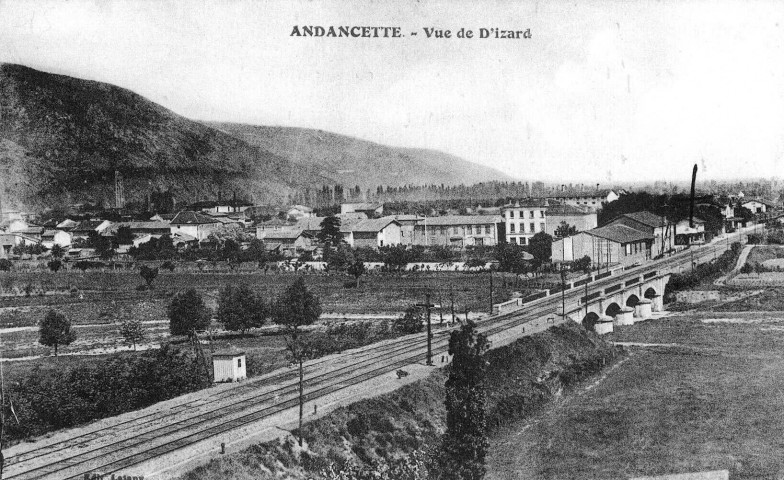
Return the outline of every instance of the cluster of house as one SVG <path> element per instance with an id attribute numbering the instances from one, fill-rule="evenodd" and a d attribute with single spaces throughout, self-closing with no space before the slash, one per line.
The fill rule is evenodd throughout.
<path id="1" fill-rule="evenodd" d="M 450 214 L 433 216 L 413 215 L 385 215 L 383 203 L 343 203 L 337 216 L 340 220 L 340 231 L 346 244 L 355 248 L 365 247 L 374 248 L 397 245 L 447 246 L 460 248 L 474 246 L 493 246 L 503 242 L 527 246 L 535 234 L 543 232 L 556 238 L 564 235 L 556 230 L 565 224 L 580 232 L 557 241 L 553 244 L 553 261 L 568 261 L 588 255 L 598 264 L 612 263 L 633 264 L 705 239 L 705 222 L 695 218 L 693 225 L 685 220 L 675 223 L 649 212 L 639 212 L 622 216 L 597 229 L 597 209 L 618 198 L 618 192 L 597 189 L 589 191 L 562 190 L 547 198 L 528 198 L 503 206 L 471 209 L 468 214 Z M 17 245 L 40 244 L 49 249 L 56 245 L 66 248 L 70 256 L 79 257 L 86 253 L 81 241 L 95 234 L 114 238 L 121 227 L 127 227 L 133 235 L 132 245 L 137 246 L 164 235 L 169 235 L 177 246 L 195 245 L 207 240 L 212 233 L 228 225 L 240 228 L 264 241 L 266 248 L 292 257 L 317 248 L 317 237 L 325 217 L 316 216 L 312 207 L 294 205 L 283 211 L 234 200 L 221 202 L 200 202 L 179 213 L 156 215 L 146 221 L 110 221 L 101 219 L 52 221 L 39 225 L 19 217 L 0 221 L 0 257 L 8 257 Z M 756 213 L 766 213 L 774 205 L 758 199 L 743 199 L 741 205 Z M 728 228 L 736 228 L 742 221 L 730 206 L 723 210 Z M 262 216 L 270 220 L 253 223 L 252 219 Z"/>
<path id="2" fill-rule="evenodd" d="M 211 233 L 228 224 L 235 225 L 241 228 L 246 228 L 245 220 L 218 214 L 212 215 L 195 211 L 183 211 L 173 214 L 157 214 L 148 221 L 121 221 L 113 222 L 108 220 L 96 219 L 77 221 L 69 219 L 49 222 L 39 225 L 21 218 L 7 219 L 0 224 L 0 258 L 12 255 L 15 246 L 39 244 L 50 250 L 55 244 L 67 250 L 70 257 L 78 257 L 91 254 L 91 249 L 79 248 L 83 241 L 96 234 L 105 237 L 116 237 L 120 228 L 127 227 L 133 236 L 132 244 L 121 246 L 121 250 L 140 245 L 153 239 L 168 235 L 177 246 L 195 245 L 207 239 Z"/>
<path id="3" fill-rule="evenodd" d="M 575 234 L 555 241 L 552 246 L 552 261 L 558 263 L 574 261 L 588 255 L 597 266 L 619 264 L 626 266 L 639 264 L 665 254 L 683 249 L 690 245 L 706 243 L 706 221 L 697 217 L 680 219 L 676 222 L 647 211 L 643 211 L 621 215 L 602 227 L 582 230 Z M 727 232 L 746 226 L 746 220 L 736 215 L 734 206 L 730 204 L 722 207 L 721 212 L 724 218 L 723 227 Z M 755 215 L 766 214 L 775 208 L 775 204 L 759 199 L 741 199 L 737 204 L 749 210 Z"/>
<path id="4" fill-rule="evenodd" d="M 476 214 L 427 216 L 413 215 L 384 215 L 382 203 L 342 204 L 340 214 L 335 215 L 340 219 L 340 231 L 346 244 L 355 248 L 367 247 L 374 248 L 397 245 L 447 246 L 460 248 L 472 246 L 493 246 L 505 241 L 526 245 L 537 232 L 545 232 L 553 236 L 563 221 L 581 230 L 594 228 L 597 224 L 596 209 L 585 205 L 577 206 L 546 199 L 531 199 L 500 207 L 476 208 Z M 312 212 L 301 212 L 300 216 L 286 220 L 275 218 L 256 227 L 256 236 L 264 241 L 268 248 L 292 253 L 314 249 L 317 235 L 325 218 L 316 216 Z"/>

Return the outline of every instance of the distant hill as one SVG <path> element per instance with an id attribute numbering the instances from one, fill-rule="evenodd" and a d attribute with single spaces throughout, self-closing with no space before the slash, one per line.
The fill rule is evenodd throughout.
<path id="1" fill-rule="evenodd" d="M 295 188 L 327 180 L 312 171 L 305 171 L 283 158 L 250 145 L 230 135 L 178 115 L 128 90 L 107 84 L 41 72 L 20 65 L 0 64 L 0 179 L 5 207 L 22 204 L 29 207 L 50 206 L 61 201 L 114 200 L 113 183 L 115 170 L 120 170 L 125 180 L 126 199 L 141 201 L 151 188 L 172 189 L 179 200 L 191 201 L 215 197 L 220 190 L 227 194 L 235 190 L 261 203 L 285 196 Z"/>
<path id="2" fill-rule="evenodd" d="M 390 147 L 376 143 L 320 130 L 286 127 L 256 126 L 232 123 L 207 122 L 207 124 L 237 137 L 252 145 L 286 158 L 299 165 L 316 169 L 318 173 L 336 183 L 349 187 L 360 185 L 364 189 L 384 185 L 427 184 L 466 185 L 491 180 L 510 180 L 510 177 L 496 170 L 469 162 L 453 155 L 433 150 Z"/>
<path id="3" fill-rule="evenodd" d="M 131 91 L 113 85 L 42 72 L 20 65 L 0 64 L 0 200 L 5 208 L 34 209 L 73 202 L 102 200 L 109 204 L 114 202 L 114 171 L 123 175 L 126 201 L 142 201 L 150 191 L 171 189 L 179 202 L 190 202 L 233 193 L 258 203 L 284 203 L 294 193 L 308 187 L 336 184 L 372 188 L 378 185 L 400 185 L 409 183 L 468 184 L 487 179 L 506 179 L 499 172 L 435 151 L 393 148 L 326 132 L 280 127 L 259 127 L 233 124 L 196 122 L 185 118 Z"/>

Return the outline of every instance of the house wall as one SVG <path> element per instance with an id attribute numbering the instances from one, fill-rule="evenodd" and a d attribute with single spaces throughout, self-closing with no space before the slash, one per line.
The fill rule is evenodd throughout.
<path id="1" fill-rule="evenodd" d="M 203 241 L 222 224 L 217 224 L 194 224 L 190 225 L 186 224 L 180 225 L 171 225 L 170 230 L 170 234 L 179 233 L 189 235 L 195 238 L 199 241 Z"/>
<path id="2" fill-rule="evenodd" d="M 218 357 L 213 359 L 213 364 L 214 382 L 231 382 L 247 378 L 246 371 L 246 359 L 244 355 L 236 357 Z"/>
<path id="3" fill-rule="evenodd" d="M 553 242 L 552 251 L 552 262 L 573 261 L 587 255 L 591 258 L 594 268 L 600 265 L 613 264 L 631 265 L 637 263 L 643 263 L 650 260 L 652 255 L 650 241 L 643 241 L 624 244 L 593 236 L 586 233 L 579 233 L 573 236 Z"/>
<path id="4" fill-rule="evenodd" d="M 671 250 L 675 248 L 675 238 L 678 227 L 674 224 L 669 224 L 669 230 L 666 223 L 662 226 L 652 227 L 645 225 L 625 216 L 621 216 L 610 223 L 613 224 L 621 224 L 654 235 L 654 242 L 652 246 L 652 252 L 655 257 L 663 252 Z"/>
<path id="5" fill-rule="evenodd" d="M 421 222 L 414 227 L 413 232 L 412 243 L 416 245 L 441 245 L 450 246 L 497 245 L 498 241 L 496 224 L 486 223 L 481 224 L 459 225 L 425 225 L 425 222 Z"/>
<path id="6" fill-rule="evenodd" d="M 555 230 L 559 228 L 560 225 L 563 221 L 572 226 L 575 226 L 578 232 L 590 230 L 598 226 L 596 213 L 592 213 L 585 215 L 563 215 L 551 214 L 546 216 L 546 233 L 552 236 L 555 236 Z"/>
<path id="7" fill-rule="evenodd" d="M 758 202 L 754 201 L 750 201 L 742 204 L 742 206 L 748 209 L 753 213 L 767 213 L 767 206 L 763 203 Z"/>
<path id="8" fill-rule="evenodd" d="M 537 233 L 547 231 L 546 207 L 541 206 L 533 207 L 521 207 L 504 208 L 503 213 L 506 241 L 510 243 L 516 243 L 522 245 L 527 245 L 531 237 Z"/>

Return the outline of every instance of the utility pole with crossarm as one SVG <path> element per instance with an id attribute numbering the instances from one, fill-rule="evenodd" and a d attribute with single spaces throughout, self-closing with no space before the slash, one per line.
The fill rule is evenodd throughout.
<path id="1" fill-rule="evenodd" d="M 426 312 L 427 332 L 427 350 L 426 365 L 431 366 L 433 365 L 432 358 L 432 345 L 431 338 L 432 340 L 431 327 L 431 309 L 436 305 L 430 304 L 430 295 L 428 292 L 426 295 L 426 299 L 424 304 L 416 304 L 416 306 L 424 308 Z"/>

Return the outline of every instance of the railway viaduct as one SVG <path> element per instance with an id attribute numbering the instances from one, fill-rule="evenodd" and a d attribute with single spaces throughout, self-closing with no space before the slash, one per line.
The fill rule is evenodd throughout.
<path id="1" fill-rule="evenodd" d="M 598 334 L 612 332 L 612 325 L 632 325 L 635 321 L 650 318 L 653 312 L 663 311 L 663 295 L 670 276 L 669 272 L 661 274 L 656 270 L 651 270 L 618 280 L 613 284 L 578 298 L 576 302 L 566 303 L 565 308 L 566 317 L 583 324 L 586 328 L 596 330 Z M 587 278 L 573 283 L 583 282 L 586 287 L 589 283 Z M 572 288 L 580 288 L 579 284 Z"/>

